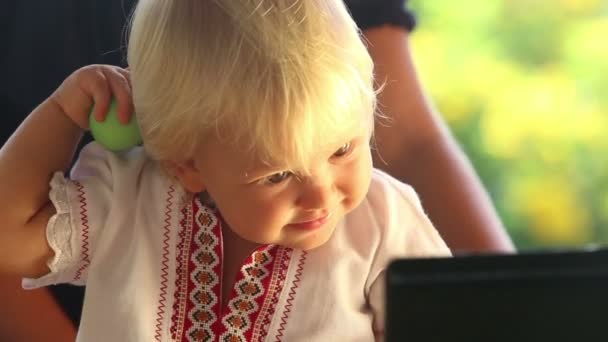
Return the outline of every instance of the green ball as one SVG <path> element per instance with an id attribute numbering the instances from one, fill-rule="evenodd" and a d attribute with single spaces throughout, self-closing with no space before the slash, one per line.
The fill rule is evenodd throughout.
<path id="1" fill-rule="evenodd" d="M 116 101 L 112 101 L 110 108 L 104 121 L 99 123 L 93 116 L 94 107 L 91 112 L 90 117 L 90 130 L 93 137 L 96 141 L 108 150 L 116 152 L 127 150 L 138 145 L 142 142 L 141 136 L 137 122 L 134 114 L 128 124 L 123 124 L 119 122 L 117 114 L 117 105 Z"/>

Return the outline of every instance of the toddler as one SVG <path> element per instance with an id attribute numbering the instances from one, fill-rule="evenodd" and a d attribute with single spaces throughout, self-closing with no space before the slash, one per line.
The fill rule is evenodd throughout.
<path id="1" fill-rule="evenodd" d="M 103 65 L 88 66 L 75 72 L 28 117 L 0 152 L 0 213 L 4 219 L 0 235 L 0 271 L 23 274 L 26 289 L 64 282 L 87 287 L 78 341 L 370 341 L 383 339 L 385 268 L 394 257 L 449 255 L 449 251 L 427 218 L 412 188 L 371 167 L 370 145 L 376 109 L 372 62 L 342 1 L 331 0 L 140 0 L 132 17 L 128 49 L 129 70 Z M 83 132 L 88 128 L 90 107 L 97 121 L 103 120 L 112 98 L 118 102 L 120 120 L 127 124 L 134 109 L 144 145 L 115 154 L 94 143 L 85 147 L 67 179 L 64 175 Z"/>

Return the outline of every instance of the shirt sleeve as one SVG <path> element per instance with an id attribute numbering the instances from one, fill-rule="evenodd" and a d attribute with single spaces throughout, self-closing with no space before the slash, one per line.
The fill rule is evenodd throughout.
<path id="1" fill-rule="evenodd" d="M 418 197 L 414 190 L 409 186 L 381 172 L 377 172 L 377 179 L 372 185 L 370 203 L 377 214 L 376 221 L 381 233 L 380 242 L 374 259 L 372 263 L 368 281 L 368 300 L 374 317 L 373 328 L 376 335 L 380 341 L 384 333 L 385 316 L 385 294 L 386 270 L 390 262 L 396 258 L 417 257 L 440 257 L 452 255 L 450 251 L 424 212 Z"/>
<path id="2" fill-rule="evenodd" d="M 413 31 L 416 25 L 416 18 L 414 14 L 408 6 L 408 0 L 343 0 L 358 27 L 363 30 L 386 25 L 401 27 L 410 32 Z"/>
<path id="3" fill-rule="evenodd" d="M 136 192 L 137 180 L 144 164 L 144 153 L 138 149 L 120 154 L 109 152 L 96 143 L 91 143 L 83 149 L 68 179 L 60 171 L 54 174 L 50 183 L 51 190 L 49 196 L 56 210 L 56 214 L 49 219 L 46 232 L 47 241 L 54 252 L 52 259 L 48 261 L 49 273 L 37 279 L 24 278 L 22 284 L 26 289 L 61 283 L 70 283 L 76 285 L 85 285 L 89 269 L 94 260 L 101 234 L 115 208 L 129 209 L 134 199 L 125 194 Z"/>

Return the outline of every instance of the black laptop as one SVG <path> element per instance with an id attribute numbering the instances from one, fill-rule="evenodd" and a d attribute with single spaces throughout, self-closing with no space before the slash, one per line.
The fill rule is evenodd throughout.
<path id="1" fill-rule="evenodd" d="M 528 253 L 508 255 L 483 255 L 448 258 L 395 260 L 387 270 L 386 341 L 423 342 L 481 341 L 485 342 L 508 341 L 545 341 L 549 342 L 568 341 L 608 341 L 608 249 Z"/>

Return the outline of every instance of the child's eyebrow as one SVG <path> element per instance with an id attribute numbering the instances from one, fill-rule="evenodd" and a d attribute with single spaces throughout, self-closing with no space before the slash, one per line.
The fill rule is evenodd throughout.
<path id="1" fill-rule="evenodd" d="M 270 175 L 284 171 L 289 171 L 289 167 L 274 167 L 266 166 L 268 167 L 261 166 L 263 167 L 250 168 L 245 171 L 242 173 L 244 178 L 247 179 L 255 179 Z"/>
<path id="2" fill-rule="evenodd" d="M 240 172 L 241 178 L 245 180 L 251 180 L 260 178 L 284 171 L 289 171 L 295 174 L 300 174 L 297 171 L 287 165 L 272 165 L 259 161 L 254 161 L 243 167 L 243 172 Z M 337 139 L 333 139 L 334 141 L 319 152 L 319 156 L 331 155 L 343 145 L 350 142 L 355 143 L 364 137 L 360 132 L 348 132 L 343 134 Z"/>
<path id="3" fill-rule="evenodd" d="M 262 162 L 258 161 L 254 161 L 244 166 L 240 174 L 243 179 L 254 179 L 273 174 L 279 172 L 287 170 L 289 168 L 286 166 L 272 165 Z"/>

